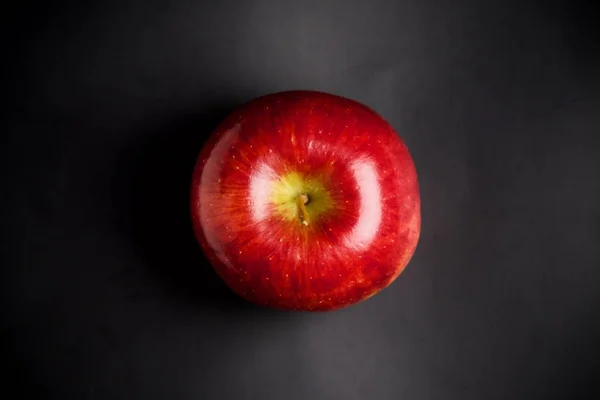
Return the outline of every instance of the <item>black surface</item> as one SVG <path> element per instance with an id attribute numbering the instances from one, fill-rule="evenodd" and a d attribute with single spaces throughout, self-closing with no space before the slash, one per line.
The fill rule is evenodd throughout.
<path id="1" fill-rule="evenodd" d="M 9 369 L 0 397 L 54 399 L 372 399 L 530 399 L 600 398 L 596 378 L 600 368 L 600 246 L 600 116 L 597 9 L 593 2 L 449 1 L 139 1 L 22 3 L 3 11 L 4 97 L 8 103 L 2 125 L 2 330 L 3 360 Z M 297 88 L 328 91 L 362 101 L 377 110 L 395 126 L 410 147 L 419 170 L 422 193 L 423 231 L 418 251 L 402 277 L 387 290 L 367 302 L 336 313 L 299 314 L 268 311 L 237 301 L 206 267 L 191 233 L 187 209 L 189 175 L 204 137 L 231 108 L 260 94 Z"/>

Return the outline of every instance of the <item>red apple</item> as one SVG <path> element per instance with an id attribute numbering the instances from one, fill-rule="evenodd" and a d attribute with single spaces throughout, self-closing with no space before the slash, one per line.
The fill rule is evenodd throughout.
<path id="1" fill-rule="evenodd" d="M 318 311 L 338 309 L 369 298 L 389 285 L 400 275 L 415 251 L 420 233 L 420 196 L 415 166 L 407 148 L 392 127 L 374 111 L 356 101 L 325 93 L 309 91 L 289 91 L 269 95 L 253 100 L 235 111 L 217 128 L 202 149 L 194 172 L 191 197 L 191 210 L 196 236 L 208 259 L 218 274 L 232 290 L 247 300 L 269 307 L 284 309 Z"/>

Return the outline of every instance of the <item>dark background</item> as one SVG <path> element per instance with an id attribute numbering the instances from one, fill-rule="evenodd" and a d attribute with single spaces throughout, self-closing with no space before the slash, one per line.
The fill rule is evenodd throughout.
<path id="1" fill-rule="evenodd" d="M 21 2 L 2 11 L 3 107 L 1 154 L 2 359 L 8 369 L 0 398 L 70 399 L 324 399 L 528 399 L 600 398 L 600 289 L 600 96 L 598 9 L 592 2 L 454 1 L 232 1 L 85 1 Z M 393 124 L 411 149 L 419 172 L 422 194 L 423 230 L 418 250 L 406 271 L 390 288 L 365 303 L 334 313 L 307 314 L 267 311 L 242 302 L 229 293 L 207 266 L 193 238 L 188 215 L 189 178 L 196 156 L 207 134 L 230 109 L 256 96 L 285 89 L 317 89 L 353 98 L 374 108 Z"/>

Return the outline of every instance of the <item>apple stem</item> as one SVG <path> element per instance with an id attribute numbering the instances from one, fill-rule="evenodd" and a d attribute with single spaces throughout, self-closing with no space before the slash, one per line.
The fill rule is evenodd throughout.
<path id="1" fill-rule="evenodd" d="M 300 212 L 300 219 L 301 223 L 305 226 L 308 226 L 309 221 L 309 217 L 306 205 L 309 201 L 308 195 L 304 194 L 299 194 L 296 199 L 296 201 L 298 208 Z"/>

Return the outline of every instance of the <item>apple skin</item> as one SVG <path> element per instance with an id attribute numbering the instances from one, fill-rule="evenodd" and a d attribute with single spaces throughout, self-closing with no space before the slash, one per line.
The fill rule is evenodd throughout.
<path id="1" fill-rule="evenodd" d="M 373 110 L 353 100 L 326 93 L 311 91 L 285 91 L 257 98 L 234 111 L 216 129 L 201 150 L 193 175 L 191 195 L 191 213 L 195 234 L 211 265 L 230 288 L 246 300 L 271 308 L 308 311 L 323 311 L 339 309 L 367 299 L 391 284 L 403 271 L 416 249 L 421 229 L 420 198 L 416 169 L 406 146 L 391 126 Z"/>

